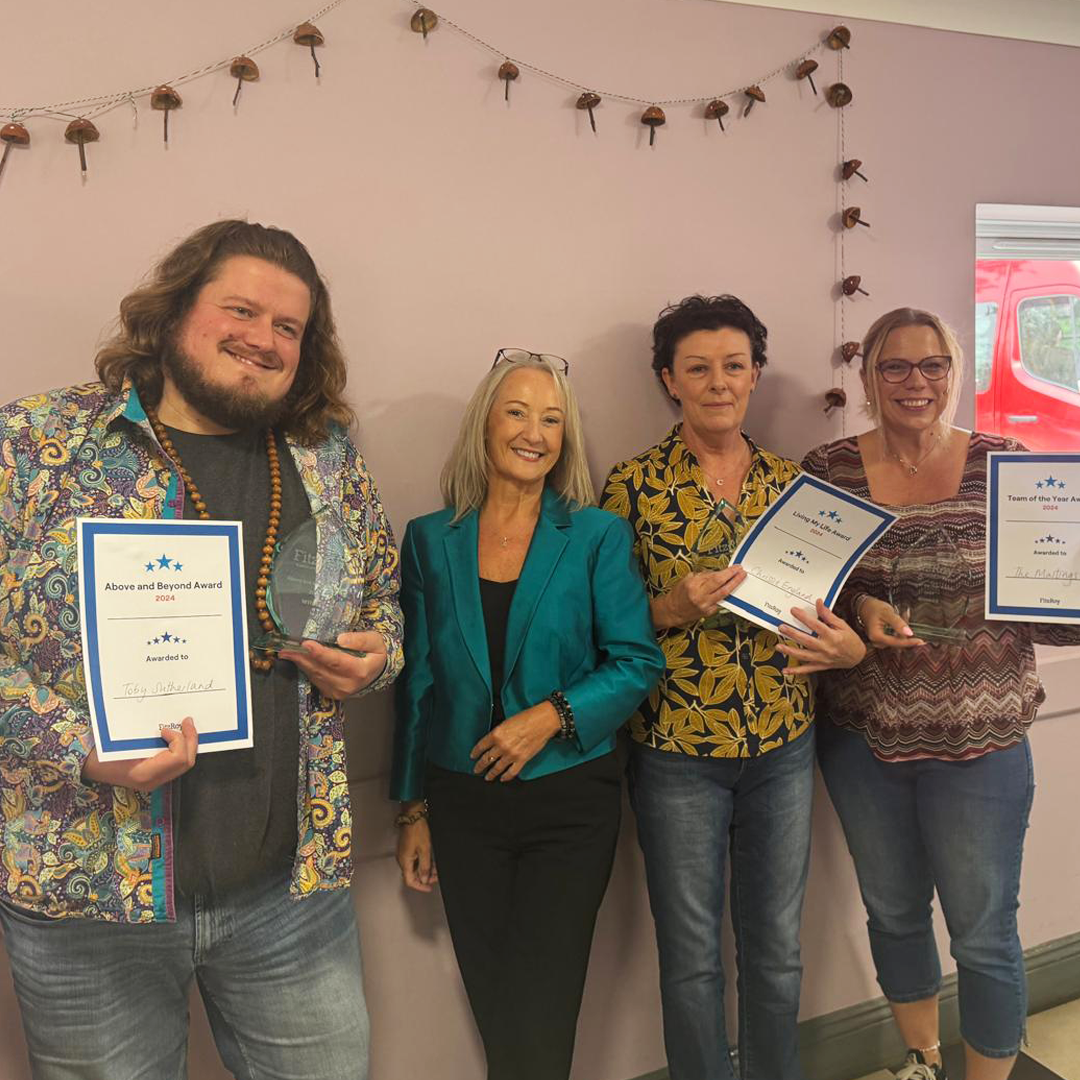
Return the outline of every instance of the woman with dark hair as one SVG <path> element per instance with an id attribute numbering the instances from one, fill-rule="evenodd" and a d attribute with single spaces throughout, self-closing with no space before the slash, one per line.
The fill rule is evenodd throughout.
<path id="1" fill-rule="evenodd" d="M 868 331 L 862 346 L 862 378 L 873 429 L 814 449 L 803 462 L 808 472 L 887 507 L 900 518 L 854 570 L 839 600 L 874 646 L 859 667 L 822 678 L 819 762 L 858 872 L 877 976 L 910 1052 L 897 1075 L 902 1080 L 944 1080 L 939 1038 L 940 965 L 932 922 L 932 897 L 937 889 L 958 970 L 958 1001 L 968 1080 L 1004 1080 L 1010 1073 L 1025 1031 L 1026 986 L 1016 918 L 1022 849 L 1035 784 L 1026 732 L 1044 695 L 1036 673 L 1033 644 L 1080 644 L 1080 627 L 984 620 L 987 456 L 991 451 L 1024 449 L 1017 441 L 953 426 L 963 378 L 963 356 L 955 335 L 939 317 L 903 307 L 881 316 Z M 918 638 L 888 598 L 915 591 L 938 597 L 939 613 L 952 620 L 955 640 L 929 644 Z"/>
<path id="2" fill-rule="evenodd" d="M 575 1034 L 596 915 L 611 872 L 621 813 L 621 774 L 614 751 L 615 733 L 654 683 L 663 667 L 625 521 L 595 508 L 577 405 L 563 359 L 502 349 L 466 408 L 459 435 L 441 480 L 446 508 L 409 522 L 401 550 L 407 663 L 398 690 L 391 796 L 403 801 L 397 855 L 406 886 L 429 893 L 435 880 L 435 863 L 455 953 L 485 1050 L 489 1080 L 566 1080 L 570 1072 Z"/>
<path id="3" fill-rule="evenodd" d="M 817 611 L 799 611 L 796 617 L 817 637 L 784 627 L 802 642 L 800 664 L 787 667 L 777 635 L 717 609 L 746 576 L 721 555 L 700 566 L 703 538 L 725 532 L 728 551 L 799 471 L 796 464 L 758 447 L 741 430 L 747 407 L 766 362 L 766 327 L 734 296 L 692 296 L 662 312 L 653 330 L 653 370 L 683 417 L 662 442 L 612 469 L 601 504 L 629 519 L 635 533 L 635 550 L 649 591 L 652 620 L 667 660 L 665 675 L 631 720 L 630 782 L 657 935 L 667 1057 L 671 1080 L 730 1080 L 734 1077 L 724 1019 L 721 938 L 726 849 L 730 843 L 732 912 L 739 962 L 739 1067 L 743 1080 L 799 1080 L 802 1074 L 795 1051 L 800 982 L 799 925 L 808 867 L 814 752 L 811 672 L 859 663 L 866 649 L 852 629 L 818 602 Z"/>

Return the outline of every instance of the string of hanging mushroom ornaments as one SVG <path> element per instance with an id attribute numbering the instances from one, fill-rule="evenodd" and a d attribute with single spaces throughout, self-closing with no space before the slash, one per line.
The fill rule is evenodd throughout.
<path id="1" fill-rule="evenodd" d="M 598 135 L 597 111 L 606 100 L 644 107 L 639 121 L 649 129 L 649 147 L 656 147 L 657 130 L 668 122 L 665 108 L 700 107 L 705 119 L 716 120 L 721 134 L 726 132 L 724 121 L 736 106 L 741 117 L 747 119 L 756 105 L 768 100 L 763 85 L 783 76 L 808 83 L 816 98 L 819 94 L 814 76 L 821 66 L 814 56 L 829 49 L 837 55 L 837 80 L 824 87 L 824 98 L 838 115 L 841 160 L 837 173 L 840 190 L 837 250 L 840 278 L 837 288 L 840 384 L 825 393 L 825 413 L 846 407 L 845 370 L 859 354 L 859 342 L 846 340 L 846 304 L 859 295 L 869 295 L 858 274 L 846 274 L 846 235 L 857 226 L 869 227 L 858 205 L 847 205 L 845 186 L 855 177 L 867 182 L 860 160 L 846 157 L 845 109 L 853 100 L 853 92 L 843 80 L 843 53 L 852 46 L 849 28 L 837 26 L 805 52 L 750 83 L 728 91 L 687 98 L 658 99 L 602 90 L 511 56 L 457 23 L 414 0 L 408 0 L 414 9 L 409 19 L 410 28 L 428 44 L 439 26 L 446 26 L 500 60 L 494 76 L 504 84 L 504 100 L 510 104 L 512 84 L 522 78 L 522 70 L 577 91 L 576 109 L 587 113 L 591 132 Z M 322 76 L 317 50 L 326 40 L 316 21 L 347 1 L 332 0 L 298 24 L 240 52 L 157 85 L 46 105 L 0 106 L 0 117 L 9 117 L 0 131 L 0 180 L 12 151 L 28 151 L 32 142 L 27 121 L 38 118 L 65 121 L 64 140 L 78 148 L 80 168 L 85 182 L 88 166 L 86 146 L 102 139 L 94 119 L 129 104 L 137 112 L 137 100 L 148 99 L 151 109 L 163 113 L 163 142 L 169 144 L 169 114 L 181 108 L 184 100 L 176 88 L 194 80 L 225 71 L 236 84 L 231 107 L 237 111 L 244 84 L 260 80 L 262 74 L 253 56 L 287 39 L 310 51 L 316 81 Z"/>

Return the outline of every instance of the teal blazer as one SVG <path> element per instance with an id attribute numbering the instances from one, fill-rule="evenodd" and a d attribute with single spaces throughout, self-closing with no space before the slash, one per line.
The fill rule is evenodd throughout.
<path id="1" fill-rule="evenodd" d="M 665 664 L 651 620 L 648 602 L 632 550 L 632 530 L 622 517 L 593 507 L 573 511 L 551 489 L 545 489 L 540 514 L 509 610 L 502 703 L 507 718 L 542 701 L 554 690 L 562 690 L 573 709 L 577 740 L 552 739 L 523 769 L 519 778 L 529 780 L 582 763 L 613 750 L 615 733 L 658 681 Z M 390 797 L 405 801 L 423 796 L 425 762 L 463 773 L 473 772 L 470 750 L 491 728 L 493 709 L 489 654 L 479 588 L 477 510 L 452 523 L 453 509 L 447 509 L 410 521 L 401 548 L 405 667 L 396 684 L 396 722 Z"/>

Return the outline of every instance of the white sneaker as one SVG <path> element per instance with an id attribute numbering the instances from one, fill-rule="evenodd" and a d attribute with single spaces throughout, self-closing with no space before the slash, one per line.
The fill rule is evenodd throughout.
<path id="1" fill-rule="evenodd" d="M 894 1075 L 897 1080 L 948 1080 L 946 1072 L 943 1064 L 939 1065 L 927 1063 L 922 1053 L 917 1050 L 909 1049 L 904 1063 Z"/>

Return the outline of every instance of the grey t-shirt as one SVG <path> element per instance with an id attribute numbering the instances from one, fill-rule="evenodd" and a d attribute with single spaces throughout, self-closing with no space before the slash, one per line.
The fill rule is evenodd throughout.
<path id="1" fill-rule="evenodd" d="M 251 671 L 253 748 L 200 754 L 194 767 L 180 778 L 175 871 L 176 886 L 183 895 L 223 895 L 265 877 L 285 872 L 294 859 L 297 843 L 297 802 L 300 746 L 297 671 L 293 664 L 278 660 L 270 672 Z M 243 521 L 243 552 L 249 636 L 263 633 L 253 601 L 269 515 L 269 469 L 263 431 L 218 436 L 198 435 L 169 428 L 168 433 L 213 519 Z M 282 488 L 282 511 L 278 534 L 279 542 L 310 516 L 310 503 L 284 439 L 277 436 Z M 188 492 L 183 517 L 198 517 Z"/>

